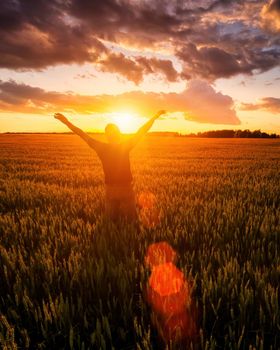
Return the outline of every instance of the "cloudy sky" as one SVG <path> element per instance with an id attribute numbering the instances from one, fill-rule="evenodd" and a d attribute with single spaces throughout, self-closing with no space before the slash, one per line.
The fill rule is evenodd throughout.
<path id="1" fill-rule="evenodd" d="M 224 128 L 255 129 L 280 133 L 280 0 L 173 0 L 6 0 L 0 2 L 0 131 L 67 131 L 53 116 L 54 111 L 65 113 L 71 121 L 89 131 L 101 131 L 108 122 L 117 122 L 125 133 L 133 131 L 159 109 L 166 109 L 169 113 L 156 123 L 153 130 L 167 130 L 185 133 Z"/>

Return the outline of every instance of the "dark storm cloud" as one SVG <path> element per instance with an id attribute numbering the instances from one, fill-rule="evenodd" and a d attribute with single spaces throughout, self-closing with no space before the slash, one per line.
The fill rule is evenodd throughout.
<path id="1" fill-rule="evenodd" d="M 266 1 L 262 0 L 233 1 L 229 0 L 172 1 L 162 0 L 71 0 L 65 1 L 55 0 L 51 1 L 39 0 L 9 0 L 0 2 L 0 67 L 15 69 L 40 69 L 51 65 L 62 64 L 91 62 L 101 70 L 118 73 L 137 84 L 143 80 L 144 75 L 153 73 L 162 75 L 169 81 L 176 81 L 179 77 L 184 78 L 202 77 L 209 80 L 214 80 L 221 77 L 230 77 L 239 73 L 252 74 L 268 70 L 279 65 L 280 41 L 277 31 L 279 20 L 279 0 Z M 161 48 L 175 54 L 182 64 L 183 72 L 176 72 L 171 61 L 157 58 L 133 57 L 126 50 L 118 53 L 103 41 L 124 47 L 155 50 Z M 265 24 L 268 19 L 271 26 Z"/>
<path id="2" fill-rule="evenodd" d="M 218 47 L 205 46 L 198 49 L 194 44 L 189 44 L 185 46 L 183 50 L 177 53 L 178 57 L 184 61 L 184 68 L 181 76 L 190 77 L 195 77 L 204 78 L 208 80 L 214 80 L 218 78 L 228 78 L 241 73 L 251 75 L 255 72 L 260 73 L 275 67 L 279 65 L 280 48 L 277 47 L 273 48 L 261 48 L 253 52 L 246 49 L 243 45 L 243 49 L 239 51 L 228 52 L 225 50 Z"/>
<path id="3" fill-rule="evenodd" d="M 121 53 L 110 53 L 103 59 L 97 60 L 96 62 L 101 69 L 101 70 L 109 72 L 115 72 L 121 75 L 127 79 L 134 82 L 138 84 L 142 81 L 145 75 L 154 73 L 158 73 L 164 76 L 166 80 L 172 82 L 176 81 L 178 77 L 178 73 L 174 68 L 172 62 L 168 60 L 163 60 L 155 58 L 137 57 L 127 57 Z"/>
<path id="4" fill-rule="evenodd" d="M 19 29 L 23 23 L 23 19 L 20 12 L 15 3 L 8 1 L 3 1 L 0 6 L 0 32 L 3 30 L 12 30 Z"/>
<path id="5" fill-rule="evenodd" d="M 199 49 L 193 44 L 188 44 L 183 51 L 179 52 L 178 55 L 185 63 L 185 68 L 183 74 L 186 74 L 186 76 L 199 76 L 203 75 L 209 79 L 215 79 L 218 77 L 229 77 L 246 70 L 245 65 L 241 65 L 238 60 L 238 57 L 223 50 L 219 48 L 215 47 L 203 47 Z"/>
<path id="6" fill-rule="evenodd" d="M 73 26 L 66 24 L 66 19 L 64 10 L 59 1 L 42 1 L 44 0 L 14 1 L 9 0 L 0 3 L 0 8 L 1 18 L 11 19 L 1 23 L 0 32 L 1 37 L 0 46 L 0 67 L 15 69 L 38 69 L 57 64 L 66 63 L 82 63 L 94 59 L 98 53 L 106 51 L 106 48 L 102 45 L 100 41 L 93 36 L 88 34 L 82 24 Z"/>
<path id="7" fill-rule="evenodd" d="M 150 116 L 158 110 L 163 108 L 170 112 L 180 112 L 184 114 L 185 119 L 202 123 L 225 124 L 230 124 L 235 125 L 240 123 L 235 111 L 232 98 L 214 90 L 206 81 L 193 80 L 188 85 L 185 90 L 180 93 L 146 93 L 139 91 L 134 91 L 113 96 L 109 95 L 87 96 L 70 93 L 62 93 L 46 91 L 40 88 L 33 87 L 23 84 L 19 84 L 13 81 L 4 82 L 0 81 L 0 111 L 13 112 L 43 114 L 49 114 L 58 111 L 83 114 L 104 113 L 109 113 L 121 111 L 123 106 L 144 116 Z"/>
<path id="8" fill-rule="evenodd" d="M 264 97 L 266 98 L 262 98 L 258 103 L 252 104 L 242 104 L 241 109 L 243 110 L 250 111 L 259 110 L 263 110 L 276 114 L 280 114 L 280 98 L 268 97 Z"/>

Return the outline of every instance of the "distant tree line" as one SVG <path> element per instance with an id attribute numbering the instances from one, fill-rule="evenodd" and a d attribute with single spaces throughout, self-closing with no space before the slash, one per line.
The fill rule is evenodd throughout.
<path id="1" fill-rule="evenodd" d="M 156 136 L 177 137 L 193 137 L 216 138 L 268 138 L 272 139 L 276 138 L 280 138 L 280 135 L 275 133 L 269 134 L 260 130 L 251 131 L 247 129 L 245 130 L 230 130 L 224 129 L 226 130 L 218 130 L 202 132 L 187 134 L 182 134 L 178 132 L 170 132 L 166 131 L 166 132 L 157 131 L 148 133 L 148 136 Z M 72 135 L 72 132 L 6 132 L 3 134 L 66 134 Z M 101 132 L 89 132 L 89 134 L 95 134 L 97 135 Z"/>
<path id="2" fill-rule="evenodd" d="M 218 130 L 202 132 L 198 132 L 197 134 L 191 134 L 186 136 L 190 136 L 195 137 L 218 138 L 279 138 L 280 136 L 275 133 L 269 134 L 260 130 L 251 131 L 247 129 L 245 130 Z"/>

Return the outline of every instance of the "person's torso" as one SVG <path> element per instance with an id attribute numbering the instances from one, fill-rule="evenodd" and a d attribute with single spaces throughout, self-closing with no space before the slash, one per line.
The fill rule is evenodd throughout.
<path id="1" fill-rule="evenodd" d="M 98 153 L 98 155 L 102 163 L 105 177 L 105 183 L 114 185 L 115 184 L 128 184 L 132 182 L 132 176 L 130 166 L 129 151 L 125 144 L 121 143 L 122 144 L 104 144 L 102 148 Z"/>

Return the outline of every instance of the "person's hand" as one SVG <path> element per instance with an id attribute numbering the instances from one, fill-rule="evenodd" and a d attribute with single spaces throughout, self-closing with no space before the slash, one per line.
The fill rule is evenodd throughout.
<path id="1" fill-rule="evenodd" d="M 166 114 L 166 110 L 161 110 L 157 112 L 154 117 L 156 119 L 160 117 L 161 115 Z"/>
<path id="2" fill-rule="evenodd" d="M 67 119 L 63 114 L 59 113 L 55 113 L 54 116 L 54 118 L 60 120 L 62 122 L 67 122 Z"/>

